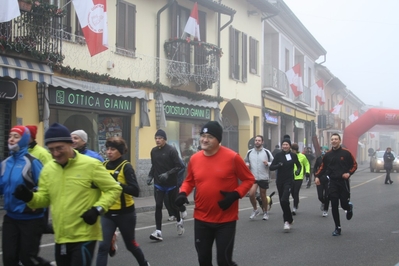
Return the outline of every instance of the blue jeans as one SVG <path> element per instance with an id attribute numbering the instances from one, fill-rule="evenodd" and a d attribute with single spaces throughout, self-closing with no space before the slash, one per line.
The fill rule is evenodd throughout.
<path id="1" fill-rule="evenodd" d="M 123 238 L 126 247 L 133 255 L 136 259 L 140 266 L 146 266 L 147 262 L 141 249 L 135 239 L 136 213 L 135 211 L 127 213 L 119 214 L 114 216 L 108 215 L 102 216 L 101 220 L 103 235 L 103 241 L 100 242 L 96 266 L 107 266 L 108 254 L 111 245 L 111 241 L 114 233 L 118 226 L 120 233 Z"/>

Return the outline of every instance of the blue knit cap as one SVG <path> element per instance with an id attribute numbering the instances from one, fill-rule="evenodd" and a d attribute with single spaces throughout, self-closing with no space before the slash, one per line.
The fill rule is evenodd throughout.
<path id="1" fill-rule="evenodd" d="M 49 143 L 56 142 L 62 142 L 73 143 L 71 138 L 70 131 L 64 126 L 58 123 L 53 123 L 48 129 L 45 134 L 45 145 L 48 145 Z"/>

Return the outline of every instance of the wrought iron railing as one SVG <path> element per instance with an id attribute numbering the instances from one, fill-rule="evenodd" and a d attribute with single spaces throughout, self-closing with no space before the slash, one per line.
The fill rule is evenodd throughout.
<path id="1" fill-rule="evenodd" d="M 284 94 L 288 96 L 289 88 L 289 86 L 285 73 L 277 68 L 271 65 L 265 65 L 264 67 L 264 71 L 263 88 L 271 88 Z"/>
<path id="2" fill-rule="evenodd" d="M 295 101 L 296 101 L 300 102 L 309 106 L 311 106 L 311 89 L 305 86 L 303 88 L 303 93 L 297 97 L 295 97 Z"/>
<path id="3" fill-rule="evenodd" d="M 222 54 L 221 49 L 214 45 L 202 42 L 179 39 L 176 39 L 165 42 L 164 47 L 167 59 L 168 58 L 166 74 L 169 79 L 173 80 L 179 84 L 187 84 L 190 82 L 195 82 L 203 90 L 210 88 L 213 84 L 219 80 L 219 73 L 218 62 L 219 58 Z"/>

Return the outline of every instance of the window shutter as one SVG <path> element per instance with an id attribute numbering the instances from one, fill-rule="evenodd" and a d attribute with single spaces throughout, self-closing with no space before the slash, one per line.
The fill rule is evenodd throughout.
<path id="1" fill-rule="evenodd" d="M 135 23 L 136 19 L 135 20 L 136 12 L 136 7 L 133 5 L 128 5 L 127 14 L 128 14 L 127 21 L 127 30 L 126 34 L 128 39 L 126 44 L 127 46 L 127 50 L 135 51 L 136 50 L 135 43 L 135 35 L 136 27 Z"/>
<path id="2" fill-rule="evenodd" d="M 230 25 L 229 32 L 230 30 L 229 39 L 230 39 L 229 44 L 229 50 L 230 68 L 230 77 L 234 79 L 235 77 L 234 73 L 235 73 L 235 35 L 235 29 L 231 26 Z"/>
<path id="3" fill-rule="evenodd" d="M 248 51 L 247 46 L 247 34 L 244 34 L 243 32 L 242 37 L 242 80 L 243 82 L 247 82 L 248 65 L 247 60 L 248 54 L 247 56 Z"/>
<path id="4" fill-rule="evenodd" d="M 116 47 L 122 48 L 126 48 L 125 45 L 126 36 L 125 38 L 126 28 L 125 22 L 126 20 L 126 4 L 120 1 L 118 3 L 118 9 L 117 26 L 117 30 Z"/>
<path id="5" fill-rule="evenodd" d="M 178 10 L 178 6 L 177 2 L 174 2 L 171 8 L 171 33 L 170 37 L 173 39 L 178 37 L 178 28 L 177 30 L 178 24 L 178 18 L 177 14 Z"/>

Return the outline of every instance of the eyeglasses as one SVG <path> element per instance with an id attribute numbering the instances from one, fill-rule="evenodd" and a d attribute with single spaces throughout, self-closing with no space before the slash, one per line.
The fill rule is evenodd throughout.
<path id="1" fill-rule="evenodd" d="M 66 150 L 66 145 L 63 145 L 59 146 L 48 148 L 50 153 L 58 152 L 60 153 Z"/>
<path id="2" fill-rule="evenodd" d="M 213 140 L 215 139 L 215 137 L 209 134 L 202 134 L 201 133 L 200 138 L 204 139 Z"/>

